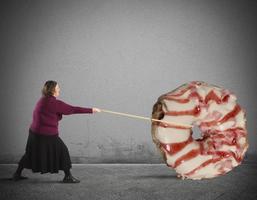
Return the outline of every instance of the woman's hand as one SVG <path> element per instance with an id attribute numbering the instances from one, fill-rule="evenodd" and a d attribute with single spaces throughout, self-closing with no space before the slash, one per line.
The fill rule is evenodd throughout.
<path id="1" fill-rule="evenodd" d="M 102 111 L 98 108 L 93 108 L 93 113 L 100 112 Z"/>

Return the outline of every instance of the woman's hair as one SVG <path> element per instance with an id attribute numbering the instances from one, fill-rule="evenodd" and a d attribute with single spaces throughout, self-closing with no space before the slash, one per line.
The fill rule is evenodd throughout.
<path id="1" fill-rule="evenodd" d="M 53 96 L 54 92 L 55 92 L 55 88 L 57 84 L 57 82 L 52 80 L 47 80 L 49 81 L 46 81 L 42 90 L 42 95 L 45 96 Z"/>

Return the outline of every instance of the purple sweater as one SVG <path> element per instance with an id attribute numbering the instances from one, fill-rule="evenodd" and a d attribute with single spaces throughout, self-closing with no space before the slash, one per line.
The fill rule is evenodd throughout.
<path id="1" fill-rule="evenodd" d="M 69 115 L 79 113 L 93 113 L 93 112 L 92 108 L 87 108 L 72 106 L 63 102 L 64 101 L 58 100 L 53 96 L 49 96 L 51 97 L 41 97 L 37 103 L 34 109 L 33 114 L 33 119 L 31 124 L 30 129 L 32 132 L 46 135 L 57 135 L 59 134 L 58 127 L 58 121 L 62 120 L 62 115 Z"/>

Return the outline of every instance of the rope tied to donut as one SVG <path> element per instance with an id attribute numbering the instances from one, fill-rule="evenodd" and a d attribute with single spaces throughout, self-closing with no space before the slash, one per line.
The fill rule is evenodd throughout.
<path id="1" fill-rule="evenodd" d="M 174 122 L 169 122 L 162 120 L 155 119 L 147 117 L 145 117 L 137 115 L 125 113 L 119 112 L 103 109 L 101 109 L 102 112 L 111 114 L 123 116 L 137 119 L 145 120 L 153 122 L 159 122 L 165 124 L 167 124 L 173 126 L 181 126 L 187 128 L 192 128 L 192 125 L 185 124 Z"/>

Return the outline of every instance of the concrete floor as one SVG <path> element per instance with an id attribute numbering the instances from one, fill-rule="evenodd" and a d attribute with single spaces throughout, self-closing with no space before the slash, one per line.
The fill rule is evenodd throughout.
<path id="1" fill-rule="evenodd" d="M 114 200 L 119 199 L 126 199 L 130 200 L 137 199 L 143 200 L 162 199 L 186 200 L 190 199 L 205 200 L 245 199 L 250 200 L 257 200 L 257 164 L 243 164 L 236 168 L 231 172 L 224 176 L 206 180 L 197 181 L 177 179 L 174 171 L 161 164 L 147 165 L 149 164 L 89 164 L 87 165 L 73 165 L 72 171 L 74 176 L 80 179 L 82 183 L 76 184 L 64 184 L 60 183 L 63 176 L 63 172 L 56 174 L 34 174 L 29 170 L 24 170 L 23 174 L 29 177 L 29 179 L 17 182 L 8 180 L 16 168 L 16 165 L 0 165 L 0 200 L 27 200 L 31 199 L 36 200 L 49 200 L 55 199 L 69 200 L 84 199 L 94 200 L 109 199 Z"/>

